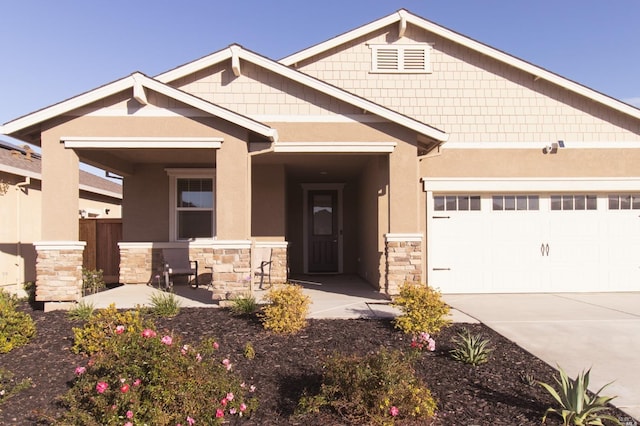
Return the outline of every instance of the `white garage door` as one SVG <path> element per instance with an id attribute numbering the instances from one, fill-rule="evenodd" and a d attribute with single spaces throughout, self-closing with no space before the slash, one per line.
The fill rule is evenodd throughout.
<path id="1" fill-rule="evenodd" d="M 445 293 L 557 292 L 634 291 L 640 291 L 640 194 L 590 194 L 586 193 L 536 194 L 463 194 L 449 195 L 435 193 L 428 206 L 427 230 L 428 282 Z"/>

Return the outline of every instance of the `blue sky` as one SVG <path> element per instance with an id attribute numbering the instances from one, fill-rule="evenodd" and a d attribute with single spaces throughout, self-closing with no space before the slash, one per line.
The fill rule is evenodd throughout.
<path id="1" fill-rule="evenodd" d="M 640 106 L 640 0 L 323 0 L 315 2 L 300 0 L 237 0 L 233 1 L 203 0 L 1 0 L 0 9 L 0 124 L 138 71 L 152 76 L 236 43 L 273 59 L 278 59 L 404 8 L 425 18 L 616 98 Z"/>

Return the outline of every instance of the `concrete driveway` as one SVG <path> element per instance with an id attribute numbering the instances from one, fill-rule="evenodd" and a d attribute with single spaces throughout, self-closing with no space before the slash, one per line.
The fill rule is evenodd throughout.
<path id="1" fill-rule="evenodd" d="M 618 395 L 613 404 L 634 418 L 640 421 L 640 292 L 627 293 L 596 293 L 443 295 L 444 300 L 454 308 L 480 321 L 554 367 L 560 365 L 572 378 L 584 369 L 592 368 L 590 390 L 595 391 L 608 382 L 615 381 L 601 393 L 608 396 Z M 625 419 L 628 424 L 637 424 L 631 419 Z"/>

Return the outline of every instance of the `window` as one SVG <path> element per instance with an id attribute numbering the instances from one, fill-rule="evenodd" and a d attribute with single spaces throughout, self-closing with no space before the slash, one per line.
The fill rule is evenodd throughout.
<path id="1" fill-rule="evenodd" d="M 624 194 L 620 195 L 609 195 L 608 200 L 609 210 L 636 210 L 640 209 L 640 195 L 636 194 Z"/>
<path id="2" fill-rule="evenodd" d="M 168 169 L 170 177 L 170 240 L 188 240 L 204 238 L 213 238 L 215 234 L 215 223 L 214 192 L 215 182 L 213 171 L 208 169 Z"/>
<path id="3" fill-rule="evenodd" d="M 597 210 L 597 199 L 596 195 L 554 195 L 550 197 L 551 203 L 551 210 Z"/>
<path id="4" fill-rule="evenodd" d="M 539 197 L 536 195 L 500 195 L 498 196 L 493 196 L 492 199 L 493 211 L 516 211 L 539 210 Z"/>
<path id="5" fill-rule="evenodd" d="M 371 46 L 372 52 L 372 72 L 431 73 L 430 54 L 431 46 L 426 44 L 412 44 L 410 45 L 375 45 Z"/>
<path id="6" fill-rule="evenodd" d="M 480 211 L 480 196 L 460 195 L 458 196 L 454 195 L 449 195 L 445 196 L 434 196 L 434 210 L 439 211 Z"/>

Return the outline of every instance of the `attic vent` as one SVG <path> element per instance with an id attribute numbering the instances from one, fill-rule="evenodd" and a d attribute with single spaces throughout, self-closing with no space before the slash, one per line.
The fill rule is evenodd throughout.
<path id="1" fill-rule="evenodd" d="M 431 73 L 430 54 L 431 46 L 426 44 L 414 44 L 412 45 L 374 45 L 370 46 L 372 50 L 372 72 L 412 73 Z"/>

